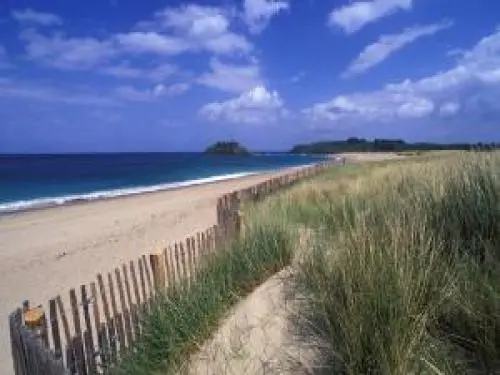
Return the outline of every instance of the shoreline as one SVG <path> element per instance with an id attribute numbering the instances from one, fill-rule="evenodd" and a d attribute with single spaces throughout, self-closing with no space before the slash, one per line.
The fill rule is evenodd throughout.
<path id="1" fill-rule="evenodd" d="M 216 175 L 209 177 L 168 183 L 121 188 L 105 190 L 97 190 L 86 193 L 62 195 L 51 197 L 45 197 L 2 203 L 0 203 L 0 217 L 8 216 L 30 212 L 50 209 L 52 208 L 70 206 L 130 197 L 167 191 L 171 191 L 205 185 L 213 184 L 224 181 L 228 181 L 255 175 L 259 175 L 273 172 L 266 171 L 260 172 L 247 172 L 224 175 Z M 224 179 L 223 176 L 229 176 Z M 15 206 L 10 209 L 9 206 Z"/>
<path id="2" fill-rule="evenodd" d="M 306 167 L 303 165 L 272 170 L 254 175 L 173 189 L 63 205 L 0 215 L 0 272 L 1 276 L 0 291 L 0 314 L 5 317 L 25 300 L 29 300 L 33 305 L 44 304 L 59 294 L 64 298 L 70 288 L 76 288 L 93 280 L 98 273 L 105 275 L 117 267 L 134 259 L 143 254 L 162 249 L 208 228 L 216 223 L 216 200 L 223 195 L 258 184 L 267 180 Z M 0 374 L 12 374 L 9 336 L 5 334 L 0 337 Z M 0 332 L 8 332 L 7 318 L 0 321 Z"/>
<path id="3" fill-rule="evenodd" d="M 236 180 L 247 177 L 281 173 L 281 172 L 303 168 L 316 164 L 317 163 L 310 163 L 301 165 L 271 169 L 254 171 L 230 173 L 222 175 L 215 175 L 207 177 L 202 177 L 189 180 L 162 183 L 158 184 L 119 188 L 106 190 L 98 190 L 85 193 L 63 195 L 52 197 L 45 197 L 2 203 L 0 203 L 0 218 L 9 217 L 29 212 L 36 212 L 61 207 L 89 204 L 93 202 L 107 201 L 163 192 L 183 189 L 187 189 L 199 186 L 210 185 L 226 181 Z"/>

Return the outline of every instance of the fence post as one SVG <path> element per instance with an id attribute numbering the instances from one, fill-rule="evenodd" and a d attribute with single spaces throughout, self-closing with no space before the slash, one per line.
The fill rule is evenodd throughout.
<path id="1" fill-rule="evenodd" d="M 161 292 L 165 287 L 166 283 L 165 282 L 165 264 L 163 255 L 160 251 L 160 253 L 150 254 L 150 262 L 151 268 L 153 275 L 154 286 L 157 292 Z"/>

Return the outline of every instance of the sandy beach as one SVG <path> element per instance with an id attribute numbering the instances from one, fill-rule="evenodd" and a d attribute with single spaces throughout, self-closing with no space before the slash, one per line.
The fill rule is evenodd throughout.
<path id="1" fill-rule="evenodd" d="M 58 294 L 67 294 L 70 287 L 77 287 L 94 279 L 97 273 L 111 271 L 115 267 L 140 255 L 166 246 L 215 224 L 216 218 L 215 206 L 217 198 L 225 193 L 255 184 L 284 171 L 251 176 L 209 184 L 189 187 L 179 189 L 52 208 L 9 215 L 0 216 L 0 317 L 0 374 L 12 374 L 12 370 L 7 315 L 26 298 L 34 304 L 45 303 Z"/>

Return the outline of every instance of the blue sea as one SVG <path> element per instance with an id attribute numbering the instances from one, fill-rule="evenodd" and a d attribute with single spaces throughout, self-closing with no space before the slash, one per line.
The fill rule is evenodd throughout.
<path id="1" fill-rule="evenodd" d="M 322 160 L 322 157 L 284 154 L 257 154 L 249 156 L 232 156 L 210 155 L 199 153 L 131 153 L 129 154 L 79 154 L 57 155 L 0 155 L 0 213 L 12 212 L 49 206 L 157 191 L 230 179 L 286 167 L 315 163 Z"/>

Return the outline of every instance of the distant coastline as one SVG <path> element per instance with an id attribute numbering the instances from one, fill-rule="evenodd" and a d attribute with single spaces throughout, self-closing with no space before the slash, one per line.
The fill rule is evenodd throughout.
<path id="1" fill-rule="evenodd" d="M 409 143 L 399 139 L 375 139 L 372 141 L 361 138 L 352 137 L 345 140 L 325 141 L 306 144 L 300 144 L 293 147 L 289 152 L 293 154 L 302 154 L 306 155 L 319 154 L 332 154 L 352 152 L 405 152 L 454 150 L 471 151 L 487 151 L 496 149 L 500 149 L 500 143 L 454 143 L 444 144 L 424 142 Z"/>

